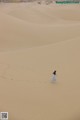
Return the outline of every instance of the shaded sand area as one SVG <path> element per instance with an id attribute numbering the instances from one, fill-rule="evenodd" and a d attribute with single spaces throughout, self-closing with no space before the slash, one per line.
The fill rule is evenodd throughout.
<path id="1" fill-rule="evenodd" d="M 53 5 L 39 5 L 35 3 L 29 4 L 23 3 L 15 4 L 0 4 L 0 111 L 5 111 L 9 112 L 9 120 L 80 120 L 80 5 L 64 5 L 60 6 L 55 4 Z M 54 68 L 57 70 L 57 80 L 55 84 L 51 84 L 50 82 Z"/>

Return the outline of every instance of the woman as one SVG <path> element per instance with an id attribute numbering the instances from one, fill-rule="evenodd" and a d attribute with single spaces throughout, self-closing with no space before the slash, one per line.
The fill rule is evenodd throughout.
<path id="1" fill-rule="evenodd" d="M 56 69 L 53 73 L 52 82 L 56 81 Z"/>

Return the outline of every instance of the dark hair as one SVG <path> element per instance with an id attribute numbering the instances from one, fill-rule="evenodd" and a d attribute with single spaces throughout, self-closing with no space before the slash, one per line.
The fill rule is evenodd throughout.
<path id="1" fill-rule="evenodd" d="M 52 73 L 55 75 L 56 75 L 56 70 Z"/>

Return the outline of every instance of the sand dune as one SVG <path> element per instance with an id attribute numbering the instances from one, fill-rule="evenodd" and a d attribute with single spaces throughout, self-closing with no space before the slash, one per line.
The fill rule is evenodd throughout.
<path id="1" fill-rule="evenodd" d="M 39 5 L 35 3 L 27 4 L 22 3 L 20 4 L 1 4 L 0 7 L 0 111 L 9 111 L 9 120 L 67 120 L 75 120 L 80 118 L 80 74 L 79 75 L 80 69 L 80 57 L 79 53 L 80 49 L 80 6 L 78 5 L 65 5 L 61 6 L 57 5 Z M 57 70 L 57 81 L 55 84 L 51 84 L 50 82 L 54 68 Z"/>
<path id="2" fill-rule="evenodd" d="M 61 19 L 60 22 L 58 16 L 56 16 L 57 20 L 53 18 L 53 20 L 51 17 L 47 16 L 48 19 L 46 20 L 45 15 L 40 13 L 37 11 L 36 13 L 34 9 L 32 9 L 34 6 L 31 8 L 31 4 L 29 9 L 27 8 L 22 9 L 25 6 L 21 6 L 21 9 L 21 10 L 15 10 L 13 11 L 14 15 L 18 15 L 17 16 L 17 17 L 11 16 L 13 15 L 5 14 L 5 12 L 0 13 L 1 19 L 0 17 L 1 22 L 0 29 L 1 32 L 0 39 L 4 39 L 1 42 L 0 46 L 0 50 L 2 51 L 8 49 L 13 49 L 30 47 L 44 45 L 51 44 L 51 43 L 63 41 L 68 39 L 72 39 L 80 36 L 80 24 L 79 22 L 75 23 L 76 22 L 72 23 L 68 21 L 67 23 L 65 22 L 61 22 Z M 25 19 L 24 15 L 25 16 L 29 19 L 32 20 L 32 22 L 29 22 L 28 20 L 23 20 L 23 16 Z M 54 15 L 49 13 L 47 13 L 47 14 L 54 17 Z M 23 11 L 28 11 L 26 10 L 28 9 L 29 12 L 28 13 L 26 12 L 26 13 Z M 33 22 L 34 21 L 36 22 L 37 20 L 37 24 Z M 9 9 L 12 11 L 12 8 Z M 22 17 L 21 20 L 19 17 Z M 52 24 L 50 21 L 52 21 L 53 22 Z M 41 10 L 42 12 L 42 8 L 43 8 L 42 6 Z M 46 8 L 47 10 L 48 12 L 48 8 Z M 37 6 L 36 10 L 38 8 Z M 45 24 L 42 23 L 46 22 L 45 23 Z M 46 15 L 46 10 L 45 13 Z M 65 11 L 64 14 L 65 16 Z M 20 12 L 22 11 L 22 13 Z M 5 36 L 4 34 L 5 32 Z M 9 13 L 9 10 L 8 11 Z M 43 15 L 43 18 L 42 16 Z M 30 16 L 32 17 L 29 17 Z M 41 20 L 40 18 L 41 17 Z M 5 48 L 7 49 L 4 49 Z"/>

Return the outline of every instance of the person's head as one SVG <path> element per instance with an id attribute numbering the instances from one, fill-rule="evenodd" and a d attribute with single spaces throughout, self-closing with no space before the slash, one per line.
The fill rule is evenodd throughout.
<path id="1" fill-rule="evenodd" d="M 56 75 L 56 70 L 52 73 L 55 75 Z"/>

